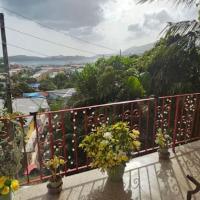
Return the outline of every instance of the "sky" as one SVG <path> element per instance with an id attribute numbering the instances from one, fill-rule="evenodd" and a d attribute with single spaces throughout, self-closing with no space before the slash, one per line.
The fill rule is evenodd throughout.
<path id="1" fill-rule="evenodd" d="M 75 55 L 88 56 L 92 56 L 100 54 L 118 54 L 121 48 L 122 51 L 133 46 L 139 46 L 157 41 L 160 37 L 160 33 L 168 22 L 174 22 L 184 20 L 192 20 L 197 18 L 197 8 L 194 6 L 189 8 L 181 5 L 177 7 L 167 1 L 156 1 L 153 3 L 137 4 L 135 0 L 48 0 L 0 0 L 0 12 L 4 13 L 9 56 L 18 55 L 45 56 L 54 56 L 61 55 L 70 56 Z M 61 45 L 56 45 L 30 37 L 14 31 L 13 29 L 27 33 Z M 28 20 L 13 13 L 7 11 L 5 8 L 32 19 Z M 11 46 L 13 45 L 34 51 L 34 53 Z M 48 29 L 39 24 L 51 27 L 57 31 Z M 80 51 L 68 48 L 66 47 L 71 47 L 76 49 L 80 49 Z"/>

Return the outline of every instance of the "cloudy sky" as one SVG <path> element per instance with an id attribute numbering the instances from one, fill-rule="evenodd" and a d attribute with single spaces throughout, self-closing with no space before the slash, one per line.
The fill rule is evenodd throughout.
<path id="1" fill-rule="evenodd" d="M 0 11 L 5 14 L 5 24 L 8 44 L 17 46 L 37 52 L 33 53 L 10 46 L 8 48 L 9 55 L 30 55 L 39 56 L 46 55 L 50 56 L 55 55 L 81 55 L 90 56 L 98 54 L 118 53 L 120 49 L 124 50 L 129 47 L 142 45 L 153 42 L 159 39 L 159 34 L 167 22 L 193 19 L 197 18 L 197 7 L 186 8 L 182 6 L 176 7 L 166 2 L 140 5 L 136 4 L 136 0 L 49 0 L 0 0 Z M 23 35 L 12 30 L 10 28 L 24 32 L 62 45 L 64 46 L 58 46 Z M 32 21 L 19 16 L 4 9 L 5 8 L 32 19 Z M 54 28 L 57 32 L 43 27 L 35 22 L 49 26 Z M 82 50 L 78 51 L 67 48 L 67 46 Z M 110 49 L 103 48 L 100 46 L 105 46 Z M 83 42 L 83 40 L 92 43 Z M 98 47 L 92 44 L 98 44 Z M 80 40 L 74 39 L 79 38 Z"/>

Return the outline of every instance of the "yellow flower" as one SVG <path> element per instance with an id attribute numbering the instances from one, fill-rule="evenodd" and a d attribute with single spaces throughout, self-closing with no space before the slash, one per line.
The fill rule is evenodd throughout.
<path id="1" fill-rule="evenodd" d="M 2 195 L 6 195 L 10 192 L 10 188 L 8 186 L 4 186 L 3 190 L 1 192 Z"/>
<path id="2" fill-rule="evenodd" d="M 6 180 L 6 178 L 7 177 L 4 176 L 0 177 L 0 188 L 3 188 L 4 184 Z"/>
<path id="3" fill-rule="evenodd" d="M 128 157 L 126 155 L 122 155 L 121 160 L 124 161 L 128 161 Z"/>
<path id="4" fill-rule="evenodd" d="M 11 183 L 11 187 L 13 191 L 15 191 L 19 189 L 19 181 L 17 180 L 13 180 Z"/>
<path id="5" fill-rule="evenodd" d="M 66 162 L 62 159 L 59 160 L 61 161 L 59 161 L 61 165 L 64 165 L 65 163 Z"/>
<path id="6" fill-rule="evenodd" d="M 135 149 L 139 150 L 141 144 L 140 141 L 133 141 L 133 145 Z"/>
<path id="7" fill-rule="evenodd" d="M 137 130 L 133 129 L 132 132 L 135 136 L 139 136 L 140 134 L 141 133 Z"/>

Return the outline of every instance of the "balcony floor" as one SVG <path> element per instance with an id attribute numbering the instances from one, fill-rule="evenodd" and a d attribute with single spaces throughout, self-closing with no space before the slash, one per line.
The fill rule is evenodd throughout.
<path id="1" fill-rule="evenodd" d="M 99 170 L 93 170 L 64 178 L 63 190 L 59 196 L 49 196 L 47 193 L 46 183 L 40 184 L 33 186 L 21 188 L 15 195 L 15 200 L 161 200 L 165 200 L 174 199 L 179 200 L 186 199 L 186 195 L 188 190 L 194 189 L 194 185 L 189 181 L 187 180 L 186 175 L 190 175 L 200 181 L 200 140 L 192 143 L 180 146 L 176 148 L 176 154 L 171 153 L 170 161 L 159 162 L 157 152 L 133 159 L 126 165 L 126 171 L 123 178 L 123 183 L 111 183 L 107 181 L 106 174 L 102 174 Z M 192 198 L 197 200 L 200 199 L 200 191 Z"/>

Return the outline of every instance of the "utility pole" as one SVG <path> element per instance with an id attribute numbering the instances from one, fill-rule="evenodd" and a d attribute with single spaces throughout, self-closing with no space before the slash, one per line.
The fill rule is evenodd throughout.
<path id="1" fill-rule="evenodd" d="M 13 112 L 12 106 L 12 102 L 11 87 L 10 77 L 9 68 L 8 55 L 7 50 L 7 46 L 5 30 L 4 19 L 4 14 L 2 13 L 0 13 L 0 23 L 1 33 L 2 45 L 3 55 L 3 59 L 6 75 L 6 92 L 5 107 L 6 107 L 8 112 L 11 113 Z"/>
<path id="2" fill-rule="evenodd" d="M 122 54 L 122 53 L 120 48 L 120 58 Z"/>

